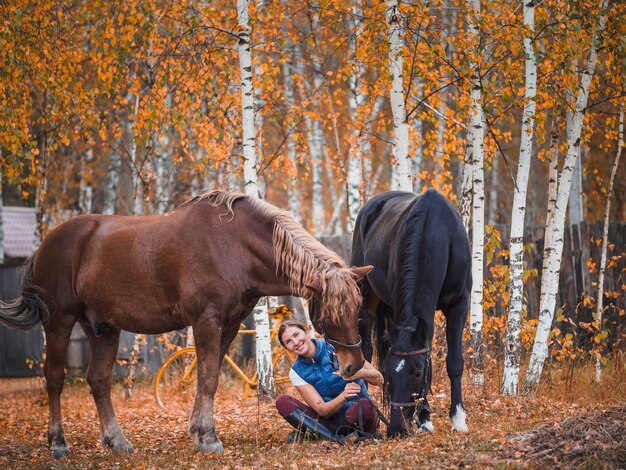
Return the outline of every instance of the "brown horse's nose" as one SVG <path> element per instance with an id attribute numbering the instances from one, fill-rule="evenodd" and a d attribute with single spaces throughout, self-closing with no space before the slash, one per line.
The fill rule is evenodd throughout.
<path id="1" fill-rule="evenodd" d="M 356 372 L 362 368 L 365 362 L 364 360 L 363 363 L 358 366 L 356 366 L 353 364 L 348 364 L 343 370 L 341 375 L 346 378 L 348 378 L 355 374 Z"/>

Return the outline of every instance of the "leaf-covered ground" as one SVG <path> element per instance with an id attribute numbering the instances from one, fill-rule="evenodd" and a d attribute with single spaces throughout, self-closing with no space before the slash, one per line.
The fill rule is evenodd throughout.
<path id="1" fill-rule="evenodd" d="M 115 454 L 101 446 L 98 419 L 88 387 L 83 384 L 66 386 L 63 396 L 64 430 L 72 454 L 66 459 L 54 460 L 46 445 L 47 405 L 40 389 L 31 381 L 28 387 L 22 382 L 0 379 L 0 468 L 140 468 L 324 468 L 347 467 L 374 468 L 626 468 L 624 372 L 621 368 L 619 373 L 606 373 L 601 387 L 591 384 L 591 371 L 579 371 L 567 385 L 556 374 L 547 377 L 536 395 L 511 398 L 500 395 L 496 376 L 482 389 L 476 389 L 465 382 L 465 398 L 470 434 L 451 433 L 447 416 L 448 396 L 447 379 L 437 375 L 431 402 L 436 431 L 434 435 L 421 434 L 406 439 L 354 444 L 341 447 L 328 442 L 286 443 L 289 427 L 277 414 L 271 402 L 257 402 L 256 398 L 243 398 L 240 384 L 224 380 L 217 397 L 217 419 L 218 433 L 225 447 L 225 455 L 209 456 L 194 454 L 187 430 L 186 411 L 174 410 L 164 412 L 155 404 L 149 384 L 138 384 L 133 400 L 125 400 L 120 385 L 114 387 L 114 402 L 120 423 L 136 452 L 130 455 Z"/>

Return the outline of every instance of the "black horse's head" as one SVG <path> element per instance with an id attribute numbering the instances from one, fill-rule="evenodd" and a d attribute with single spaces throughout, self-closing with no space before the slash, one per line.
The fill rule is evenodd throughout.
<path id="1" fill-rule="evenodd" d="M 391 407 L 390 423 L 387 429 L 387 435 L 391 437 L 408 435 L 411 430 L 412 425 L 416 423 L 422 410 L 427 409 L 426 394 L 430 387 L 431 376 L 430 348 L 425 347 L 419 349 L 400 351 L 392 348 L 387 357 L 384 368 L 388 389 L 388 395 Z"/>

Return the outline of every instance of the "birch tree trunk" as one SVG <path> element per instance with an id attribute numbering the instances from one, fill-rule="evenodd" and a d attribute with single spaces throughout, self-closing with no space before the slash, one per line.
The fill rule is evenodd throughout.
<path id="1" fill-rule="evenodd" d="M 410 171 L 411 165 L 408 149 L 409 139 L 403 85 L 403 63 L 404 31 L 403 19 L 399 7 L 398 0 L 386 0 L 389 49 L 389 68 L 392 79 L 392 85 L 390 89 L 390 99 L 394 125 L 394 143 L 395 171 L 391 173 L 395 176 L 392 180 L 392 188 L 397 190 L 412 191 L 413 185 Z"/>
<path id="2" fill-rule="evenodd" d="M 482 89 L 480 71 L 479 29 L 478 22 L 480 15 L 480 0 L 469 0 L 470 13 L 469 22 L 469 29 L 475 48 L 470 81 L 471 92 L 470 127 L 472 146 L 472 167 L 473 171 L 472 198 L 472 270 L 473 287 L 471 295 L 470 316 L 470 339 L 472 351 L 470 358 L 470 375 L 474 384 L 481 387 L 484 383 L 482 342 L 483 318 L 483 268 L 484 246 L 484 115 L 482 107 Z"/>
<path id="3" fill-rule="evenodd" d="M 500 153 L 496 151 L 496 154 L 492 160 L 491 177 L 491 185 L 489 195 L 489 205 L 488 224 L 492 225 L 496 224 L 497 219 L 498 203 L 498 198 L 499 176 L 498 169 L 499 163 Z"/>
<path id="4" fill-rule="evenodd" d="M 133 346 L 127 364 L 127 374 L 124 382 L 125 398 L 130 400 L 133 396 L 134 386 L 136 379 L 138 366 L 142 348 L 146 341 L 146 335 L 138 334 L 134 336 Z"/>
<path id="5" fill-rule="evenodd" d="M 314 111 L 313 116 L 307 116 L 306 121 L 308 138 L 309 152 L 311 159 L 312 197 L 312 229 L 314 236 L 320 236 L 325 227 L 324 220 L 323 190 L 322 183 L 323 169 L 322 167 L 325 154 L 325 142 L 321 120 L 318 112 Z M 321 91 L 323 86 L 323 78 L 320 64 L 314 62 L 314 71 L 313 86 L 305 79 L 304 83 L 309 100 L 313 103 L 319 102 L 314 96 Z M 302 57 L 301 50 L 297 49 L 298 53 L 299 74 L 304 77 L 304 61 Z M 313 20 L 317 23 L 317 15 L 313 13 Z"/>
<path id="6" fill-rule="evenodd" d="M 93 149 L 89 149 L 85 154 L 81 155 L 81 177 L 79 187 L 80 187 L 79 194 L 79 209 L 81 214 L 86 214 L 91 213 L 93 200 L 93 188 L 92 184 L 93 176 L 92 166 L 93 156 Z"/>
<path id="7" fill-rule="evenodd" d="M 249 23 L 248 0 L 237 0 L 239 49 L 239 57 L 241 81 L 242 115 L 243 138 L 242 139 L 244 172 L 244 189 L 247 194 L 259 198 L 259 193 L 257 181 L 257 165 L 255 145 L 256 133 L 254 111 L 254 96 L 251 42 L 250 44 L 251 29 Z M 274 397 L 275 393 L 271 350 L 267 299 L 262 299 L 254 310 L 254 316 L 256 335 L 256 362 L 258 382 L 258 398 Z"/>
<path id="8" fill-rule="evenodd" d="M 542 280 L 547 274 L 547 270 L 548 266 L 547 262 L 549 258 L 548 254 L 550 253 L 552 244 L 551 239 L 553 222 L 556 205 L 558 186 L 558 171 L 559 149 L 559 134 L 560 122 L 556 115 L 552 123 L 549 154 L 550 156 L 548 174 L 548 200 L 546 220 L 544 235 L 544 250 L 542 262 Z"/>
<path id="9" fill-rule="evenodd" d="M 290 163 L 292 166 L 294 175 L 290 177 L 290 183 L 288 189 L 289 210 L 298 223 L 302 223 L 300 200 L 300 193 L 297 182 L 298 164 L 296 144 L 290 129 L 286 142 Z M 294 85 L 292 75 L 294 69 L 293 62 L 293 54 L 289 60 L 284 63 L 282 68 L 285 91 L 285 102 L 291 111 L 294 107 Z M 293 44 L 289 43 L 289 48 L 293 48 Z"/>
<path id="10" fill-rule="evenodd" d="M 244 188 L 245 193 L 258 198 L 257 165 L 255 149 L 255 141 L 256 137 L 254 111 L 254 93 L 252 80 L 253 76 L 251 46 L 250 41 L 251 29 L 249 25 L 248 0 L 237 0 L 238 20 L 239 58 L 241 85 L 242 113 L 242 122 L 243 136 L 242 140 L 243 160 Z"/>
<path id="11" fill-rule="evenodd" d="M 419 175 L 422 170 L 423 160 L 423 151 L 424 147 L 423 143 L 424 139 L 423 120 L 419 117 L 419 113 L 415 111 L 413 121 L 416 133 L 417 142 L 415 144 L 415 152 L 411 166 L 413 178 L 413 192 L 420 194 L 422 187 L 422 181 Z M 423 99 L 423 86 L 421 77 L 415 77 L 415 87 L 416 91 L 415 96 L 416 101 Z"/>
<path id="12" fill-rule="evenodd" d="M 48 157 L 47 152 L 47 136 L 43 135 L 38 143 L 39 153 L 39 157 L 37 165 L 37 172 L 40 177 L 39 183 L 37 187 L 35 199 L 36 219 L 35 231 L 33 241 L 33 251 L 37 250 L 40 245 L 48 223 L 48 216 L 45 211 L 44 205 L 48 187 L 47 180 Z"/>
<path id="13" fill-rule="evenodd" d="M 350 86 L 350 92 L 349 105 L 353 129 L 350 141 L 351 145 L 348 154 L 346 185 L 346 193 L 348 212 L 348 228 L 351 233 L 354 229 L 354 223 L 363 202 L 362 192 L 362 175 L 361 170 L 363 162 L 362 141 L 364 137 L 364 123 L 359 118 L 362 114 L 361 109 L 367 98 L 361 90 L 361 81 L 365 70 L 363 62 L 358 58 L 359 40 L 363 33 L 363 17 L 362 0 L 358 0 L 352 8 L 353 18 L 353 30 L 349 45 L 352 72 L 349 80 Z"/>
<path id="14" fill-rule="evenodd" d="M 108 168 L 108 173 L 106 181 L 104 199 L 103 214 L 113 215 L 116 211 L 117 191 L 121 166 L 121 160 L 120 155 L 112 151 Z"/>
<path id="15" fill-rule="evenodd" d="M 535 98 L 536 94 L 537 68 L 533 44 L 534 28 L 534 13 L 535 9 L 533 1 L 522 0 L 524 16 L 525 36 L 524 40 L 525 58 L 525 101 L 523 113 L 517 176 L 512 207 L 510 241 L 509 306 L 507 332 L 505 339 L 505 347 L 504 368 L 502 382 L 502 392 L 506 395 L 517 395 L 521 356 L 521 328 L 523 305 L 523 279 L 524 263 L 523 248 L 527 190 L 530 167 L 533 149 L 534 121 L 536 105 Z"/>
<path id="16" fill-rule="evenodd" d="M 459 211 L 465 228 L 469 233 L 472 205 L 473 183 L 473 131 L 468 127 L 467 134 L 467 142 L 463 165 L 461 190 Z"/>
<path id="17" fill-rule="evenodd" d="M 608 0 L 603 0 L 601 4 L 602 12 L 598 21 L 598 27 L 592 36 L 588 59 L 582 75 L 571 127 L 568 133 L 568 150 L 560 177 L 556 206 L 554 215 L 550 249 L 548 255 L 546 276 L 542 278 L 539 319 L 528 370 L 525 378 L 524 389 L 528 392 L 535 390 L 539 382 L 545 360 L 548 355 L 548 339 L 553 320 L 560 273 L 560 264 L 562 255 L 564 236 L 564 224 L 574 168 L 580 145 L 584 113 L 587 104 L 591 82 L 594 74 L 597 60 L 598 40 L 606 26 L 606 9 Z"/>
<path id="18" fill-rule="evenodd" d="M 139 162 L 138 153 L 138 148 L 137 137 L 135 134 L 135 126 L 139 111 L 140 99 L 140 92 L 135 96 L 134 105 L 133 117 L 129 127 L 132 140 L 129 158 L 134 191 L 132 215 L 142 215 L 147 211 L 144 211 L 145 205 L 144 199 L 149 196 L 146 192 L 146 186 L 143 182 L 149 179 L 149 175 L 144 175 L 150 162 L 146 158 Z"/>
<path id="19" fill-rule="evenodd" d="M 618 140 L 617 151 L 611 173 L 606 199 L 606 207 L 605 211 L 601 253 L 601 258 L 598 281 L 598 288 L 596 317 L 599 332 L 602 332 L 603 303 L 604 287 L 604 281 L 607 257 L 609 218 L 610 212 L 611 200 L 613 193 L 614 182 L 624 142 L 624 105 L 620 105 L 620 112 L 618 132 Z M 596 355 L 595 374 L 594 378 L 596 383 L 599 384 L 601 379 L 602 366 L 601 357 L 601 351 L 597 351 Z"/>
<path id="20" fill-rule="evenodd" d="M 172 150 L 169 136 L 166 132 L 159 140 L 159 152 L 158 156 L 155 160 L 157 181 L 156 202 L 156 207 L 157 213 L 161 214 L 165 213 L 170 209 L 171 201 L 172 158 Z"/>

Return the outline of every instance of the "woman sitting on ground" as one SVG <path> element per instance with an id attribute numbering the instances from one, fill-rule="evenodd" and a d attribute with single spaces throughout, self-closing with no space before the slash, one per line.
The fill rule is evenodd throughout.
<path id="1" fill-rule="evenodd" d="M 379 422 L 376 410 L 371 401 L 366 384 L 382 386 L 384 382 L 382 374 L 366 361 L 363 367 L 346 382 L 339 374 L 333 349 L 324 339 L 311 339 L 304 324 L 294 320 L 286 320 L 280 326 L 278 336 L 281 345 L 297 357 L 289 373 L 291 383 L 296 387 L 305 403 L 287 395 L 280 395 L 276 401 L 276 407 L 283 418 L 298 431 L 289 435 L 289 442 L 303 439 L 306 430 L 310 430 L 326 438 L 343 443 L 341 435 L 343 430 L 348 433 L 362 425 L 362 431 L 373 435 L 377 433 Z"/>

